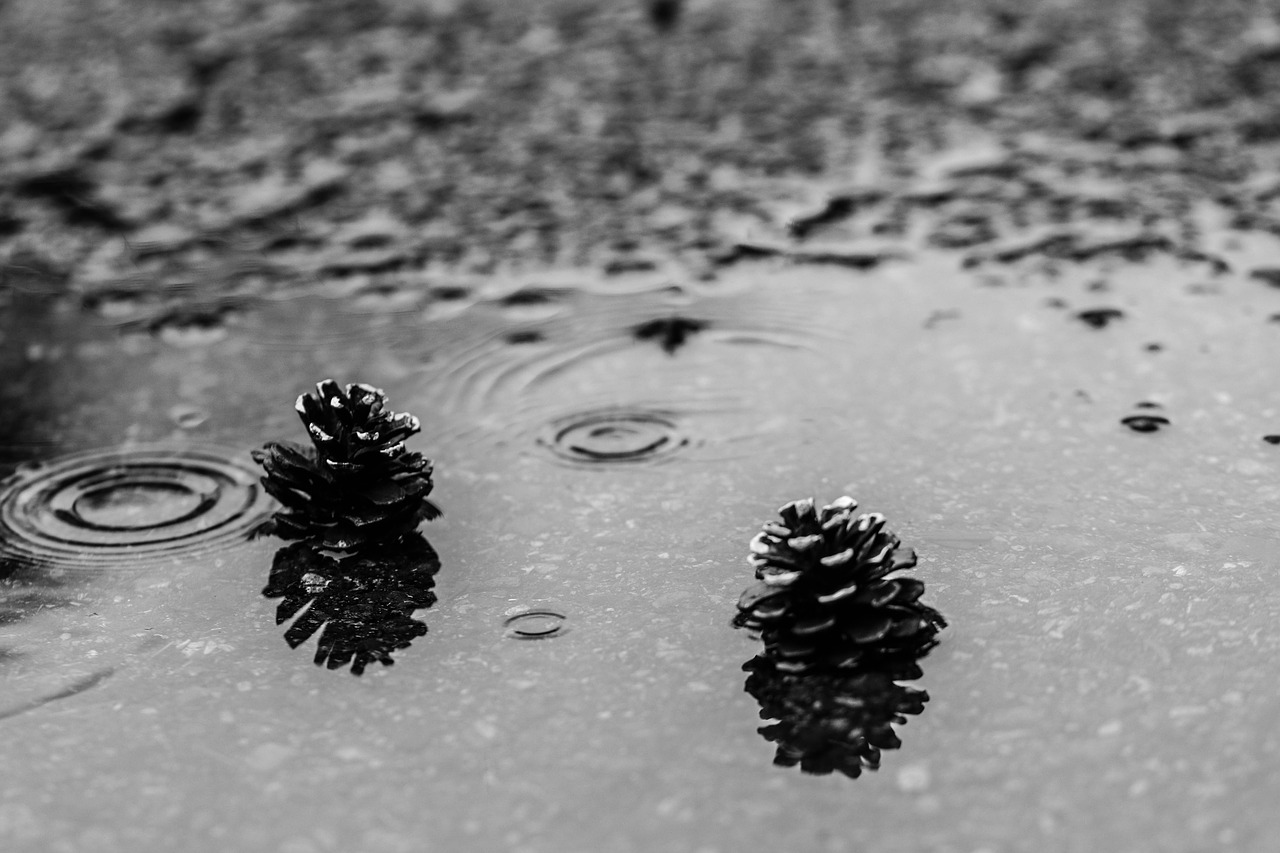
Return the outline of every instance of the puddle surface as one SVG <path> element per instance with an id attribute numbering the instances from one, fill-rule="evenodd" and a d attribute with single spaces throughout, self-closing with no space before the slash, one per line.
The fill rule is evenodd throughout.
<path id="1" fill-rule="evenodd" d="M 937 5 L 754 4 L 747 15 L 708 4 L 650 3 L 644 13 L 454 4 L 335 4 L 271 14 L 233 31 L 198 6 L 156 18 L 151 36 L 67 40 L 91 62 L 48 62 L 67 20 L 0 3 L 9 46 L 0 153 L 0 466 L 39 461 L 0 491 L 0 762 L 19 771 L 0 787 L 0 849 L 160 850 L 178 836 L 203 849 L 404 851 L 425 838 L 446 850 L 851 850 L 1253 850 L 1275 836 L 1274 676 L 1280 407 L 1274 385 L 1280 300 L 1271 130 L 1274 23 L 1247 12 L 1066 4 L 970 11 L 950 43 Z M 847 492 L 891 517 L 948 627 L 927 661 L 803 677 L 741 661 L 759 647 L 727 625 L 756 523 L 790 495 Z M 361 557 L 249 535 L 272 509 L 241 450 L 299 437 L 291 401 L 323 377 L 379 385 L 424 425 L 409 447 L 433 459 L 443 516 L 416 538 Z M 1174 77 L 1133 83 L 1126 74 L 1165 63 Z M 85 19 L 113 32 L 119 16 L 106 8 Z M 1098 62 L 1131 51 L 1132 69 Z"/>

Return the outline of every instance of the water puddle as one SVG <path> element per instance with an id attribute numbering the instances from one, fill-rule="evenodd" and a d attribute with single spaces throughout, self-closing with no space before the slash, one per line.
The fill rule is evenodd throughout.
<path id="1" fill-rule="evenodd" d="M 1235 849 L 1269 836 L 1265 703 L 1274 692 L 1274 537 L 1280 422 L 1271 372 L 1280 326 L 1280 223 L 1271 148 L 1276 36 L 1255 3 L 1203 26 L 1195 9 L 1146 16 L 1143 4 L 1012 4 L 957 18 L 924 4 L 647 2 L 622 15 L 554 2 L 530 14 L 495 4 L 217 4 L 230 37 L 186 5 L 161 20 L 86 16 L 122 38 L 82 39 L 72 15 L 27 45 L 40 2 L 0 3 L 31 63 L 14 54 L 0 154 L 0 468 L 45 458 L 0 483 L 0 665 L 9 785 L 0 822 L 33 849 L 155 847 L 176 836 L 224 849 L 393 849 L 428 836 L 443 850 L 837 848 L 1046 849 L 1073 837 L 1081 849 Z M 383 386 L 420 419 L 450 512 L 421 537 L 404 477 L 281 456 L 278 494 L 297 508 L 299 544 L 253 536 L 274 507 L 247 458 L 187 439 L 246 449 L 298 434 L 289 408 L 301 388 L 326 375 Z M 954 622 L 928 686 L 945 710 L 915 684 L 941 616 L 917 606 L 923 583 L 890 575 L 915 565 L 875 515 L 851 520 L 798 501 L 753 542 L 754 584 L 735 600 L 755 507 L 798 493 L 856 489 L 917 533 L 929 588 Z M 854 778 L 878 767 L 911 718 L 911 747 L 929 752 L 938 791 L 864 783 L 854 809 L 839 788 L 740 771 L 776 764 Z M 726 620 L 734 599 L 765 651 L 750 660 Z M 1212 74 L 1170 60 L 1169 39 L 1193 45 Z"/>

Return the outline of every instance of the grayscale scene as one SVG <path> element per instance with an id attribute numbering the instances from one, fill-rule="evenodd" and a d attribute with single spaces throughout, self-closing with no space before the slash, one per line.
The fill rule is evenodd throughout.
<path id="1" fill-rule="evenodd" d="M 0 0 L 0 852 L 31 853 L 1269 853 L 1280 848 L 1280 390 L 1280 3 L 1235 0 Z"/>

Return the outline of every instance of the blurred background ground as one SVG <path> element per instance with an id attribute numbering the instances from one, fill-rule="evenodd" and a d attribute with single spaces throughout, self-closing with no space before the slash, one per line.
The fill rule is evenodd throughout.
<path id="1" fill-rule="evenodd" d="M 0 472 L 71 451 L 157 440 L 245 448 L 299 434 L 291 400 L 323 375 L 386 384 L 396 407 L 420 414 L 449 515 L 429 531 L 444 563 L 429 633 L 391 669 L 356 678 L 320 670 L 285 645 L 262 592 L 274 543 L 261 539 L 150 570 L 42 572 L 5 591 L 6 767 L 0 830 L 11 850 L 167 850 L 178 836 L 201 849 L 352 850 L 737 850 L 765 839 L 776 849 L 903 852 L 1271 849 L 1274 773 L 1277 451 L 1280 421 L 1270 374 L 1280 316 L 1280 10 L 1265 2 L 836 2 L 832 0 L 140 2 L 0 0 Z M 931 702 L 893 766 L 845 787 L 774 770 L 738 666 L 757 646 L 726 627 L 749 571 L 741 563 L 749 536 L 783 499 L 845 491 L 884 511 L 920 551 L 930 598 L 953 622 L 928 664 Z M 592 469 L 555 464 L 564 424 L 598 426 L 596 403 L 633 405 L 673 452 L 669 466 Z M 564 638 L 536 645 L 503 640 L 501 615 L 550 600 L 570 615 Z"/>
<path id="2" fill-rule="evenodd" d="M 233 246 L 245 262 L 224 274 L 241 285 L 264 265 L 331 278 L 414 274 L 441 267 L 482 271 L 498 265 L 588 264 L 630 269 L 682 256 L 695 265 L 738 241 L 744 223 L 777 221 L 848 187 L 886 205 L 871 230 L 886 238 L 901 236 L 915 216 L 938 245 L 966 248 L 994 241 L 1013 227 L 1102 216 L 1195 240 L 1192 207 L 1203 201 L 1224 209 L 1238 228 L 1275 229 L 1280 13 L 1265 2 L 1004 2 L 888 0 L 652 0 L 503 2 L 442 0 L 119 2 L 104 0 L 6 0 L 0 4 L 0 249 L 11 284 L 33 268 L 89 294 L 144 276 L 161 283 Z"/>

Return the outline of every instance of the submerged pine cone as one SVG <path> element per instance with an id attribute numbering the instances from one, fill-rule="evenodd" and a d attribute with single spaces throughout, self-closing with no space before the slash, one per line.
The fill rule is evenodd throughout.
<path id="1" fill-rule="evenodd" d="M 438 518 L 442 511 L 426 498 L 433 488 L 431 461 L 406 449 L 403 441 L 420 430 L 418 419 L 410 414 L 385 411 L 385 393 L 365 384 L 347 385 L 344 392 L 332 379 L 317 384 L 315 393 L 300 395 L 295 406 L 315 446 L 309 449 L 290 442 L 270 442 L 252 455 L 267 473 L 261 480 L 265 490 L 285 506 L 274 515 L 274 532 L 283 538 L 305 540 L 333 549 L 351 551 L 371 545 L 394 543 L 415 530 L 422 520 Z"/>
<path id="2" fill-rule="evenodd" d="M 898 554 L 899 538 L 884 529 L 884 517 L 877 513 L 853 516 L 857 503 L 846 495 L 817 512 L 812 499 L 792 502 L 780 508 L 783 524 L 768 523 L 752 541 L 750 561 L 755 566 L 758 582 L 742 593 L 733 625 L 755 631 L 765 643 L 765 654 L 780 670 L 789 672 L 851 667 L 868 657 L 925 652 L 936 643 L 935 634 L 947 624 L 939 612 L 919 602 L 925 583 L 895 574 L 916 565 L 914 551 Z"/>

